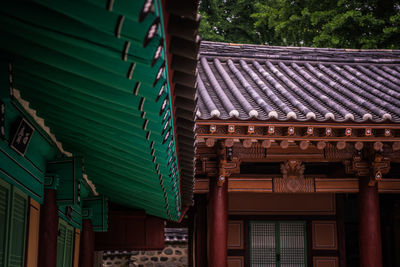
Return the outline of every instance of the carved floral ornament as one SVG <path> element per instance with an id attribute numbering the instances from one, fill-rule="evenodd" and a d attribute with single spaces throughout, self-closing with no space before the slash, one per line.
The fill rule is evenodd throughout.
<path id="1" fill-rule="evenodd" d="M 274 178 L 274 192 L 284 192 L 288 193 L 301 192 L 315 192 L 314 185 L 314 178 L 304 178 L 304 174 L 305 166 L 301 161 L 295 160 L 289 160 L 281 164 L 281 171 L 283 178 Z"/>

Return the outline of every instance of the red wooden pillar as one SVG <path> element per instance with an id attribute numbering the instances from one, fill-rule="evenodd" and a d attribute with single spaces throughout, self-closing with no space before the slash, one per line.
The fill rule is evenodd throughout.
<path id="1" fill-rule="evenodd" d="M 95 236 L 91 220 L 87 219 L 86 218 L 83 222 L 82 230 L 81 235 L 80 251 L 79 260 L 79 267 L 93 267 L 94 265 L 94 242 Z"/>
<path id="2" fill-rule="evenodd" d="M 371 186 L 367 185 L 369 181 L 368 177 L 360 177 L 359 182 L 359 231 L 360 251 L 360 267 L 382 267 L 382 247 L 381 236 L 380 221 L 379 198 L 377 185 Z"/>
<path id="3" fill-rule="evenodd" d="M 194 226 L 194 251 L 193 249 L 194 258 L 193 260 L 194 262 L 192 266 L 200 267 L 203 266 L 207 266 L 207 227 L 208 229 L 207 220 L 207 200 L 206 195 L 201 194 L 195 195 Z"/>
<path id="4" fill-rule="evenodd" d="M 41 208 L 40 221 L 39 244 L 38 266 L 43 267 L 52 267 L 56 266 L 57 262 L 57 250 L 58 228 L 58 208 L 56 202 L 56 189 L 45 189 L 44 196 L 44 203 Z"/>
<path id="5" fill-rule="evenodd" d="M 209 202 L 210 215 L 209 226 L 209 267 L 227 267 L 227 245 L 228 223 L 228 201 L 227 180 L 219 185 L 218 183 L 218 179 L 210 179 Z"/>

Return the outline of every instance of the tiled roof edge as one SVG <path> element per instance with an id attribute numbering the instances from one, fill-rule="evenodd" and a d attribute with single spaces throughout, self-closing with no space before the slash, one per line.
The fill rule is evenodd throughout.
<path id="1" fill-rule="evenodd" d="M 382 49 L 357 49 L 335 48 L 294 47 L 274 46 L 247 44 L 237 44 L 217 42 L 203 41 L 201 43 L 200 54 L 206 57 L 228 57 L 232 59 L 237 58 L 248 58 L 264 60 L 280 60 L 303 61 L 338 62 L 355 63 L 367 63 L 367 62 L 383 64 L 392 64 L 400 62 L 400 50 Z"/>

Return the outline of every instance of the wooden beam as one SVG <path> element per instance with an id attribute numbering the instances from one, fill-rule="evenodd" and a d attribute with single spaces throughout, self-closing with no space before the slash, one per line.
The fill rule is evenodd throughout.
<path id="1" fill-rule="evenodd" d="M 340 141 L 336 143 L 336 145 L 337 149 L 341 150 L 345 148 L 346 146 L 346 142 L 344 141 Z"/>
<path id="2" fill-rule="evenodd" d="M 271 140 L 263 140 L 261 144 L 262 147 L 265 148 L 270 148 L 272 144 Z"/>
<path id="3" fill-rule="evenodd" d="M 250 139 L 247 139 L 243 140 L 243 147 L 248 148 L 250 148 L 252 145 L 252 140 Z"/>
<path id="4" fill-rule="evenodd" d="M 230 138 L 229 139 L 225 139 L 225 143 L 224 141 L 226 147 L 232 147 L 234 144 L 234 139 Z"/>
<path id="5" fill-rule="evenodd" d="M 354 146 L 356 150 L 361 151 L 363 149 L 364 145 L 364 143 L 359 141 L 355 143 Z"/>
<path id="6" fill-rule="evenodd" d="M 357 193 L 358 191 L 358 178 L 335 178 L 331 179 L 323 178 L 316 178 L 315 180 L 315 184 L 316 192 L 325 192 L 346 193 Z"/>
<path id="7" fill-rule="evenodd" d="M 231 177 L 229 181 L 228 188 L 228 192 L 272 192 L 273 185 L 272 182 L 273 178 L 233 178 Z"/>
<path id="8" fill-rule="evenodd" d="M 378 183 L 378 189 L 379 193 L 400 193 L 400 179 L 396 179 L 386 178 L 387 179 L 383 179 L 379 182 Z"/>
<path id="9" fill-rule="evenodd" d="M 213 138 L 208 138 L 207 137 L 206 142 L 207 147 L 213 147 L 215 144 L 215 139 Z"/>
<path id="10" fill-rule="evenodd" d="M 301 150 L 305 150 L 309 147 L 310 143 L 309 141 L 304 140 L 300 142 L 299 145 L 299 146 Z"/>
<path id="11" fill-rule="evenodd" d="M 374 150 L 378 151 L 382 149 L 383 147 L 383 143 L 378 141 L 379 142 L 376 142 L 373 144 Z"/>
<path id="12" fill-rule="evenodd" d="M 393 151 L 399 151 L 400 149 L 400 141 L 396 141 L 398 142 L 394 142 L 392 146 Z"/>
<path id="13" fill-rule="evenodd" d="M 245 139 L 268 140 L 276 140 L 281 141 L 285 140 L 300 141 L 304 140 L 313 141 L 318 142 L 316 141 L 337 142 L 341 141 L 354 142 L 362 141 L 367 142 L 391 142 L 400 143 L 400 137 L 384 137 L 368 136 L 358 137 L 354 136 L 350 137 L 340 136 L 290 136 L 272 135 L 274 136 L 262 135 L 256 135 L 234 134 L 230 134 L 229 136 L 224 134 L 211 134 L 197 133 L 197 138 L 209 138 L 222 139 L 233 138 L 245 140 Z"/>
<path id="14" fill-rule="evenodd" d="M 282 140 L 280 143 L 280 147 L 283 149 L 285 149 L 289 147 L 289 141 L 285 139 L 286 140 Z"/>
<path id="15" fill-rule="evenodd" d="M 242 176 L 243 177 L 229 177 L 228 192 L 232 192 L 273 193 L 273 178 L 270 177 L 258 178 Z M 358 193 L 358 178 L 315 178 L 315 192 L 320 193 L 326 192 L 333 193 Z M 379 193 L 400 193 L 400 179 L 392 178 L 386 178 L 378 182 L 378 189 Z M 195 180 L 194 192 L 197 194 L 208 193 L 208 178 L 201 178 Z M 280 177 L 278 174 L 276 177 Z"/>
<path id="16" fill-rule="evenodd" d="M 317 143 L 317 147 L 319 150 L 323 150 L 326 146 L 326 142 L 324 141 L 318 141 Z"/>

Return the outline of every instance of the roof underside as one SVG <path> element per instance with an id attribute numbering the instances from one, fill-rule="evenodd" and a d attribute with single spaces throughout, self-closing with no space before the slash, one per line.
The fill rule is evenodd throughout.
<path id="1" fill-rule="evenodd" d="M 164 28 L 162 22 L 161 5 L 159 0 L 81 1 L 42 1 L 24 2 L 24 5 L 8 1 L 0 12 L 0 30 L 3 38 L 0 45 L 2 62 L 10 66 L 11 86 L 19 91 L 22 99 L 28 101 L 39 117 L 43 118 L 64 149 L 76 156 L 82 156 L 85 161 L 85 172 L 94 183 L 98 192 L 109 197 L 113 201 L 133 208 L 144 209 L 147 213 L 161 217 L 176 220 L 180 217 L 181 202 L 180 181 L 175 139 L 173 127 L 173 111 L 165 67 Z"/>
<path id="2" fill-rule="evenodd" d="M 200 53 L 198 87 L 198 111 L 197 116 L 201 119 L 238 119 L 243 120 L 256 119 L 260 120 L 335 121 L 353 121 L 357 122 L 372 121 L 400 122 L 400 51 L 378 50 L 356 50 L 282 47 L 271 47 L 256 45 L 236 45 L 224 43 L 202 42 Z"/>

